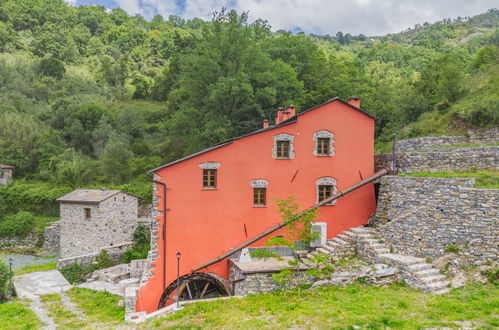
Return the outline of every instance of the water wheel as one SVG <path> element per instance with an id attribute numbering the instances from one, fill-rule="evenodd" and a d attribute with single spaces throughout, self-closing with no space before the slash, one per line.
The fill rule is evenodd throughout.
<path id="1" fill-rule="evenodd" d="M 162 296 L 159 304 L 159 308 L 165 307 L 170 302 L 176 302 L 178 296 L 181 301 L 195 300 L 215 298 L 229 295 L 228 291 L 224 284 L 212 275 L 205 273 L 197 273 L 195 274 L 185 275 L 179 279 L 179 288 L 177 293 L 177 280 L 173 281 L 165 290 Z"/>

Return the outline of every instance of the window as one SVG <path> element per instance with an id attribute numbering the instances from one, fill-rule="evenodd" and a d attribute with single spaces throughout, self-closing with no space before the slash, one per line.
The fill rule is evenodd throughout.
<path id="1" fill-rule="evenodd" d="M 336 179 L 335 179 L 331 177 L 322 177 L 316 180 L 317 199 L 317 203 L 321 202 L 337 193 L 336 183 Z M 327 203 L 323 205 L 331 205 L 335 204 L 335 201 L 334 201 Z"/>
<path id="2" fill-rule="evenodd" d="M 322 156 L 320 157 L 329 156 L 333 156 L 335 153 L 334 142 L 335 142 L 333 133 L 327 130 L 320 130 L 313 134 L 314 145 L 313 154 L 316 156 Z"/>
<path id="3" fill-rule="evenodd" d="M 126 199 L 124 195 L 122 198 L 122 201 L 125 201 Z"/>
<path id="4" fill-rule="evenodd" d="M 266 206 L 266 188 L 253 188 L 254 192 L 254 206 Z"/>
<path id="5" fill-rule="evenodd" d="M 215 169 L 203 169 L 203 188 L 216 188 L 216 176 L 217 170 Z"/>
<path id="6" fill-rule="evenodd" d="M 84 208 L 85 218 L 86 219 L 91 219 L 91 209 L 89 208 Z"/>
<path id="7" fill-rule="evenodd" d="M 318 138 L 317 141 L 317 154 L 320 155 L 328 155 L 330 154 L 329 149 L 330 138 Z"/>
<path id="8" fill-rule="evenodd" d="M 318 188 L 318 202 L 320 202 L 332 196 L 332 190 L 333 186 L 331 185 L 319 185 Z"/>
<path id="9" fill-rule="evenodd" d="M 277 158 L 289 158 L 289 152 L 290 142 L 288 141 L 277 141 Z"/>
<path id="10" fill-rule="evenodd" d="M 294 159 L 295 155 L 294 148 L 294 136 L 290 134 L 284 133 L 280 133 L 280 134 L 273 136 L 273 142 L 272 157 L 275 159 Z"/>

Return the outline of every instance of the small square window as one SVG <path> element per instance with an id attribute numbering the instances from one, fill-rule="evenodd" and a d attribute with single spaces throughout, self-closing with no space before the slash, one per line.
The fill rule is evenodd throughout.
<path id="1" fill-rule="evenodd" d="M 318 188 L 318 202 L 321 202 L 326 199 L 332 196 L 333 185 L 319 185 Z"/>
<path id="2" fill-rule="evenodd" d="M 217 170 L 215 169 L 203 169 L 203 188 L 212 188 L 210 189 L 216 188 L 216 178 Z"/>
<path id="3" fill-rule="evenodd" d="M 281 158 L 288 159 L 290 158 L 290 141 L 277 141 L 277 158 Z"/>
<path id="4" fill-rule="evenodd" d="M 254 188 L 254 206 L 266 206 L 266 188 Z"/>
<path id="5" fill-rule="evenodd" d="M 85 218 L 86 219 L 91 219 L 91 209 L 89 208 L 84 208 Z"/>
<path id="6" fill-rule="evenodd" d="M 318 138 L 317 141 L 317 154 L 320 155 L 329 155 L 330 153 L 330 138 Z"/>

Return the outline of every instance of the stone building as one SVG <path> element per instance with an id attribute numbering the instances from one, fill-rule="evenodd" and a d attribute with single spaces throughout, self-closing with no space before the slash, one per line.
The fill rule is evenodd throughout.
<path id="1" fill-rule="evenodd" d="M 116 190 L 79 189 L 57 199 L 60 204 L 60 257 L 65 258 L 98 252 L 103 247 L 118 245 L 131 241 L 138 222 L 137 210 L 138 206 L 138 197 Z"/>
<path id="2" fill-rule="evenodd" d="M 0 186 L 7 185 L 13 178 L 13 167 L 9 165 L 1 164 L 0 165 Z"/>

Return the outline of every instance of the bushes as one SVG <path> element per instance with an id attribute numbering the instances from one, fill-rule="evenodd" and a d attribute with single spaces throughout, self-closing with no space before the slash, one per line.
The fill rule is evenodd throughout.
<path id="1" fill-rule="evenodd" d="M 65 266 L 60 269 L 61 274 L 72 284 L 84 282 L 87 275 L 96 270 L 108 268 L 114 265 L 114 264 L 110 258 L 108 252 L 105 250 L 101 250 L 95 261 L 89 265 L 85 266 L 80 263 L 75 263 L 69 264 Z"/>
<path id="2" fill-rule="evenodd" d="M 10 271 L 9 269 L 2 259 L 0 259 L 0 302 L 1 302 L 5 301 L 7 297 L 11 292 L 10 284 L 9 283 L 10 275 Z"/>
<path id="3" fill-rule="evenodd" d="M 139 225 L 135 231 L 133 237 L 134 245 L 126 250 L 123 259 L 123 263 L 128 263 L 132 260 L 148 258 L 147 257 L 150 246 L 150 231 L 148 227 L 144 225 Z"/>
<path id="4" fill-rule="evenodd" d="M 4 219 L 0 221 L 0 236 L 13 237 L 13 236 L 24 237 L 33 230 L 35 223 L 35 217 L 30 212 L 22 211 L 14 215 L 7 215 Z"/>

